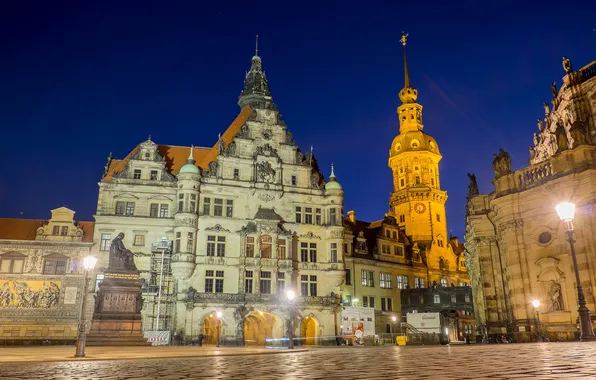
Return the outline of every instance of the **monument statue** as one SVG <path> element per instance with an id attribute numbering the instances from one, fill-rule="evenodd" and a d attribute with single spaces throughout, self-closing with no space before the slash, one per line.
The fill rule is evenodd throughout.
<path id="1" fill-rule="evenodd" d="M 571 62 L 569 58 L 563 57 L 563 61 L 562 64 L 564 69 L 567 74 L 570 74 L 572 71 L 572 66 Z"/>
<path id="2" fill-rule="evenodd" d="M 134 256 L 132 252 L 124 246 L 122 240 L 124 237 L 124 233 L 120 232 L 113 240 L 110 247 L 109 260 L 109 264 L 108 269 L 120 269 L 131 272 L 138 271 L 134 262 Z"/>
<path id="3" fill-rule="evenodd" d="M 511 159 L 509 153 L 503 150 L 504 149 L 499 149 L 499 155 L 493 154 L 494 159 L 493 162 L 493 167 L 495 174 L 495 178 L 498 178 L 511 172 Z"/>
<path id="4" fill-rule="evenodd" d="M 566 131 L 564 126 L 563 123 L 558 123 L 557 126 L 555 133 L 556 137 L 557 147 L 556 153 L 569 149 L 569 143 Z"/>
<path id="5" fill-rule="evenodd" d="M 467 177 L 468 176 L 470 182 L 469 187 L 468 197 L 471 197 L 479 194 L 479 191 L 475 175 L 470 173 L 467 173 Z"/>
<path id="6" fill-rule="evenodd" d="M 551 304 L 549 308 L 549 312 L 552 311 L 560 311 L 564 310 L 563 305 L 562 292 L 561 285 L 555 281 L 551 279 L 551 284 L 549 289 L 549 293 Z"/>

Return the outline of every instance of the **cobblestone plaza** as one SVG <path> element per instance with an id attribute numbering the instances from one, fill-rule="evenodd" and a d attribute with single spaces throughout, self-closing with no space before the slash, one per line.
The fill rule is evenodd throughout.
<path id="1" fill-rule="evenodd" d="M 596 378 L 596 343 L 537 343 L 532 344 L 469 345 L 410 347 L 319 348 L 304 352 L 291 353 L 166 359 L 46 362 L 42 363 L 0 363 L 0 379 L 101 379 L 105 380 L 128 379 L 325 379 L 333 378 L 352 379 L 543 379 Z"/>

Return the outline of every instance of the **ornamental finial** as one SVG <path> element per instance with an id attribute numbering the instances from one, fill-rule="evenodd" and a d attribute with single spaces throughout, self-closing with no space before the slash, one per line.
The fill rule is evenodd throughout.
<path id="1" fill-rule="evenodd" d="M 259 37 L 260 36 L 256 35 L 255 51 L 255 56 L 258 56 L 258 41 Z"/>
<path id="2" fill-rule="evenodd" d="M 405 45 L 406 47 L 407 38 L 409 34 L 402 31 L 402 36 L 400 40 L 400 41 L 404 47 Z"/>

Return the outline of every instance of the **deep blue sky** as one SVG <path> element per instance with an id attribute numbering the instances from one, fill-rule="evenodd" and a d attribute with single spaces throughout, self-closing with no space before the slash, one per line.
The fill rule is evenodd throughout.
<path id="1" fill-rule="evenodd" d="M 402 48 L 398 42 L 403 29 L 409 33 L 408 57 L 412 83 L 418 90 L 426 132 L 436 137 L 444 157 L 440 167 L 442 186 L 448 193 L 448 222 L 454 234 L 463 238 L 467 172 L 476 173 L 481 192 L 492 192 L 492 153 L 502 147 L 511 152 L 514 169 L 525 166 L 537 118 L 543 116 L 542 102 L 550 99 L 550 83 L 562 78 L 561 56 L 570 57 L 576 69 L 596 59 L 596 2 L 502 1 L 428 1 L 408 2 L 386 1 L 247 2 L 205 1 L 36 1 L 4 0 L 0 6 L 0 127 L 2 135 L 0 194 L 0 217 L 48 218 L 50 209 L 64 205 L 76 211 L 78 220 L 91 220 L 97 203 L 97 186 L 109 151 L 120 159 L 149 135 L 159 144 L 211 146 L 239 112 L 236 102 L 254 51 L 254 34 L 260 35 L 260 52 L 276 104 L 303 151 L 312 144 L 322 169 L 335 162 L 338 179 L 345 189 L 345 210 L 356 209 L 358 218 L 371 221 L 383 217 L 392 186 L 391 173 L 387 166 L 389 145 L 398 131 L 396 113 L 399 91 L 403 86 Z"/>

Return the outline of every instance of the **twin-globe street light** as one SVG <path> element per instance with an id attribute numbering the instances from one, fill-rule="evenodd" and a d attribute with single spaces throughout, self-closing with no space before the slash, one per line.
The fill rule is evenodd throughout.
<path id="1" fill-rule="evenodd" d="M 286 292 L 286 296 L 289 302 L 290 315 L 289 330 L 289 342 L 288 346 L 289 350 L 294 348 L 294 341 L 293 343 L 294 335 L 294 325 L 293 327 L 294 319 L 294 308 L 293 301 L 295 297 L 295 292 L 292 290 L 287 290 Z"/>
<path id="2" fill-rule="evenodd" d="M 92 256 L 88 256 L 83 259 L 83 266 L 85 270 L 84 287 L 81 311 L 81 315 L 79 325 L 75 357 L 85 357 L 86 328 L 86 310 L 88 291 L 88 285 L 90 280 L 89 276 L 89 272 L 93 270 L 97 262 L 97 258 Z"/>
<path id="3" fill-rule="evenodd" d="M 591 323 L 589 310 L 586 306 L 586 302 L 580 280 L 574 245 L 573 232 L 573 220 L 575 212 L 575 204 L 568 202 L 561 202 L 555 208 L 557 213 L 560 218 L 565 224 L 565 228 L 570 246 L 574 267 L 577 286 L 579 308 L 578 309 L 580 328 L 580 341 L 591 341 L 596 340 Z"/>

